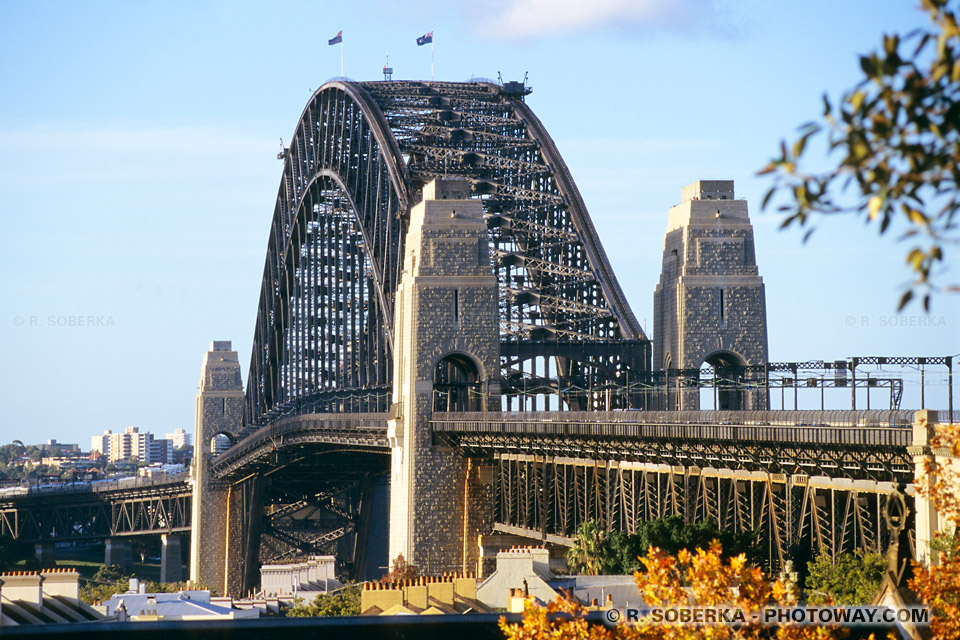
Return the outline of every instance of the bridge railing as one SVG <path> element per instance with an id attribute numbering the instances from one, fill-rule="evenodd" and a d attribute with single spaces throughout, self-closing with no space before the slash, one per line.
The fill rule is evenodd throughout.
<path id="1" fill-rule="evenodd" d="M 712 441 L 775 443 L 782 445 L 813 446 L 903 448 L 912 444 L 912 431 L 900 428 L 876 427 L 863 429 L 846 427 L 820 426 L 807 429 L 787 426 L 687 424 L 560 423 L 509 422 L 454 420 L 436 416 L 431 423 L 435 431 L 460 433 L 491 433 L 514 437 L 530 436 L 619 438 L 699 442 Z"/>
<path id="2" fill-rule="evenodd" d="M 666 425 L 723 425 L 809 427 L 884 427 L 905 429 L 912 426 L 915 412 L 911 411 L 878 410 L 866 411 L 842 410 L 767 410 L 763 411 L 613 411 L 513 412 L 491 413 L 478 412 L 434 413 L 433 421 L 494 421 L 506 423 L 583 423 Z"/>

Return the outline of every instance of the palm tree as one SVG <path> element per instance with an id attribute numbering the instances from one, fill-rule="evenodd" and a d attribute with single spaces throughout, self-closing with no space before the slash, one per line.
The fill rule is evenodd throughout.
<path id="1" fill-rule="evenodd" d="M 596 520 L 590 520 L 583 523 L 574 535 L 572 548 L 567 552 L 567 561 L 569 569 L 576 573 L 591 575 L 600 575 L 604 567 L 607 553 L 604 544 L 606 540 L 607 533 Z"/>

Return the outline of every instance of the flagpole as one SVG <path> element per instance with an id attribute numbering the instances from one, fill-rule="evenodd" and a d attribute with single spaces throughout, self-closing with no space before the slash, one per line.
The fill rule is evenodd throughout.
<path id="1" fill-rule="evenodd" d="M 434 81 L 434 44 L 432 36 L 431 39 L 431 81 Z"/>
<path id="2" fill-rule="evenodd" d="M 343 53 L 343 42 L 341 37 L 340 46 L 341 68 L 341 80 L 344 80 L 344 74 Z"/>

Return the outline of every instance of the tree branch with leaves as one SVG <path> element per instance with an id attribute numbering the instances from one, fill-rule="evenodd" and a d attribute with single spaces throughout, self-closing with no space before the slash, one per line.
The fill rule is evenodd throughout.
<path id="1" fill-rule="evenodd" d="M 920 0 L 932 26 L 905 35 L 884 35 L 881 49 L 859 59 L 864 78 L 835 105 L 824 95 L 823 122 L 811 122 L 801 126 L 799 138 L 790 145 L 782 141 L 779 155 L 759 172 L 774 176 L 774 184 L 762 200 L 765 209 L 777 193 L 785 193 L 787 202 L 777 208 L 786 215 L 782 226 L 808 225 L 815 214 L 855 214 L 878 226 L 882 235 L 898 220 L 906 226 L 901 238 L 911 244 L 905 259 L 914 279 L 900 299 L 899 310 L 903 308 L 920 292 L 925 310 L 929 310 L 931 294 L 940 291 L 960 292 L 958 285 L 940 284 L 946 254 L 960 243 L 958 224 L 960 172 L 960 34 L 956 9 L 949 0 Z M 802 169 L 809 156 L 808 141 L 824 135 L 830 154 L 840 154 L 837 166 L 821 172 Z"/>

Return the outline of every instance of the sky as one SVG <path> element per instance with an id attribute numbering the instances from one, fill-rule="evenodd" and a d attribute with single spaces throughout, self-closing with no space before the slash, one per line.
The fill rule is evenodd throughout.
<path id="1" fill-rule="evenodd" d="M 91 435 L 132 425 L 159 435 L 192 427 L 202 357 L 212 340 L 233 340 L 246 378 L 268 232 L 283 166 L 275 154 L 291 135 L 312 92 L 340 74 L 340 47 L 326 45 L 342 29 L 344 74 L 354 80 L 378 80 L 388 55 L 396 79 L 430 79 L 431 48 L 416 46 L 416 37 L 433 30 L 435 79 L 527 78 L 534 91 L 526 101 L 545 125 L 573 174 L 615 272 L 638 319 L 652 337 L 651 312 L 668 210 L 679 202 L 681 187 L 699 179 L 733 179 L 738 196 L 748 200 L 755 229 L 757 260 L 766 288 L 770 360 L 779 361 L 833 360 L 866 355 L 952 355 L 960 352 L 960 296 L 939 296 L 928 316 L 916 305 L 897 315 L 896 304 L 910 277 L 903 260 L 909 247 L 851 218 L 825 220 L 805 245 L 798 229 L 779 230 L 779 216 L 758 206 L 771 181 L 755 174 L 800 125 L 821 115 L 822 93 L 836 97 L 859 80 L 858 56 L 878 47 L 883 33 L 908 31 L 926 22 L 911 0 L 776 1 L 752 0 L 536 0 L 296 2 L 0 0 L 0 403 L 0 442 L 57 440 L 87 447 Z M 928 374 L 927 406 L 946 406 L 946 379 L 935 369 Z M 916 371 L 908 370 L 904 408 L 919 407 Z"/>

